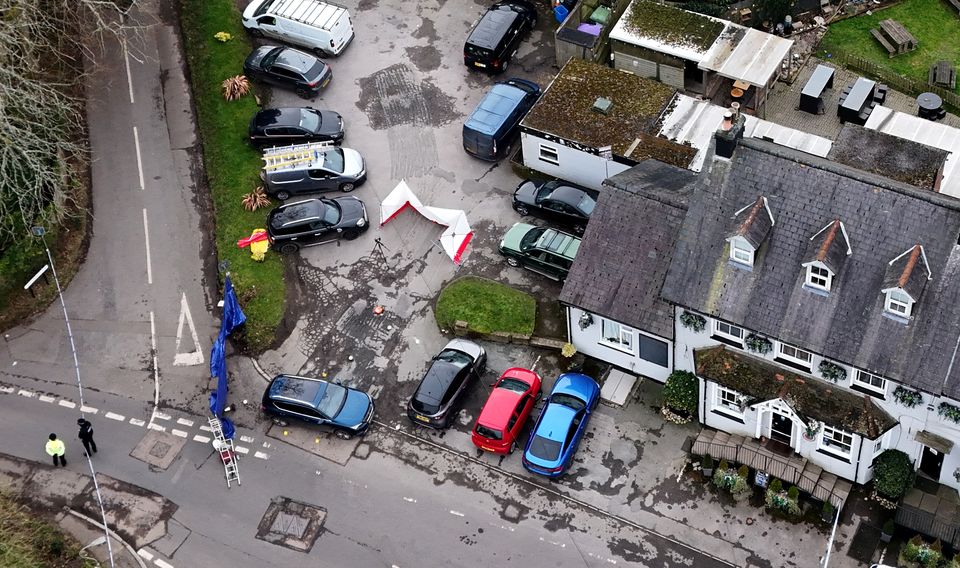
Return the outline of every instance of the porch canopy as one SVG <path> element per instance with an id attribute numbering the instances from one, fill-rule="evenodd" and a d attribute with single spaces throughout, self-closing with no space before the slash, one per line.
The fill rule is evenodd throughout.
<path id="1" fill-rule="evenodd" d="M 741 81 L 763 89 L 778 74 L 781 63 L 791 52 L 793 41 L 760 31 L 730 23 L 725 31 L 720 35 L 699 65 L 701 69 L 712 71 L 721 76 L 737 81 Z"/>
<path id="2" fill-rule="evenodd" d="M 695 350 L 694 355 L 696 374 L 703 379 L 710 380 L 738 392 L 747 397 L 747 404 L 751 406 L 774 399 L 781 399 L 804 421 L 812 420 L 875 440 L 898 422 L 885 411 L 877 406 L 867 394 L 861 397 L 843 389 L 826 383 L 820 380 L 790 372 L 764 360 L 729 350 L 724 346 Z"/>

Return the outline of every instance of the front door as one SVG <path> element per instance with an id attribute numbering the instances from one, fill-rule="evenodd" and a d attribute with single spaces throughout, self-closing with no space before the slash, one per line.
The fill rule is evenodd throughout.
<path id="1" fill-rule="evenodd" d="M 939 481 L 944 457 L 943 453 L 926 446 L 924 446 L 920 461 L 919 470 L 926 475 L 935 481 Z"/>
<path id="2" fill-rule="evenodd" d="M 792 437 L 793 423 L 791 418 L 773 411 L 772 417 L 770 438 L 775 441 L 780 442 L 792 447 Z"/>

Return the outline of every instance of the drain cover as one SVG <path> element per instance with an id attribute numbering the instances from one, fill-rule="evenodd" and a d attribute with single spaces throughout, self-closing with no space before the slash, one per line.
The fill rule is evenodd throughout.
<path id="1" fill-rule="evenodd" d="M 322 507 L 314 506 L 283 497 L 272 498 L 270 505 L 260 521 L 256 538 L 300 552 L 309 552 L 320 534 L 326 517 L 326 511 Z"/>
<path id="2" fill-rule="evenodd" d="M 150 455 L 157 458 L 162 459 L 166 456 L 167 452 L 171 449 L 171 445 L 160 441 L 156 441 L 153 445 L 149 452 Z"/>

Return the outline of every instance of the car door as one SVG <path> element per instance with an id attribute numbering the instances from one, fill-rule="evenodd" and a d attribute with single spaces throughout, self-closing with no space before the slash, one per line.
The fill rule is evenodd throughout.
<path id="1" fill-rule="evenodd" d="M 275 16 L 265 15 L 257 19 L 257 27 L 266 37 L 282 39 L 280 29 L 277 25 Z"/>
<path id="2" fill-rule="evenodd" d="M 267 74 L 271 82 L 280 85 L 293 87 L 297 86 L 298 82 L 302 82 L 302 77 L 297 73 L 284 67 L 274 65 L 267 70 Z"/>
<path id="3" fill-rule="evenodd" d="M 568 447 L 572 460 L 572 455 L 577 449 L 586 427 L 586 409 L 581 409 L 575 414 L 568 437 L 568 443 L 566 447 Z"/>
<path id="4" fill-rule="evenodd" d="M 312 184 L 316 190 L 323 191 L 334 189 L 337 187 L 337 183 L 338 175 L 322 168 L 316 168 L 309 170 L 308 175 Z"/>
<path id="5" fill-rule="evenodd" d="M 531 406 L 532 398 L 529 393 L 524 395 L 520 398 L 507 427 L 511 440 L 517 439 L 529 413 Z"/>
<path id="6" fill-rule="evenodd" d="M 275 401 L 274 404 L 289 416 L 317 424 L 322 425 L 327 422 L 316 410 L 305 405 L 293 402 L 287 402 Z"/>
<path id="7" fill-rule="evenodd" d="M 563 210 L 564 204 L 551 198 L 545 198 L 540 203 L 541 213 L 542 217 L 550 221 L 557 222 L 564 222 L 567 220 Z"/>
<path id="8" fill-rule="evenodd" d="M 466 367 L 458 372 L 451 382 L 449 387 L 447 388 L 441 401 L 441 408 L 445 409 L 454 405 L 459 398 L 461 393 L 464 389 L 467 380 L 466 380 L 470 373 L 470 369 Z"/>

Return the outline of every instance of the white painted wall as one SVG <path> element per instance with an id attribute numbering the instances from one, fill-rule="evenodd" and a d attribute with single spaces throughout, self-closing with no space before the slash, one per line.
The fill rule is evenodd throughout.
<path id="1" fill-rule="evenodd" d="M 585 312 L 578 308 L 567 306 L 567 315 L 571 337 L 570 342 L 576 347 L 579 352 L 603 361 L 632 373 L 653 379 L 659 382 L 665 382 L 673 367 L 673 347 L 672 342 L 662 337 L 633 328 L 635 332 L 657 339 L 666 343 L 668 347 L 668 367 L 662 367 L 640 358 L 638 353 L 632 354 L 609 346 L 602 340 L 602 316 L 592 314 L 593 323 L 585 329 L 581 329 L 579 325 L 580 318 Z"/>
<path id="2" fill-rule="evenodd" d="M 601 190 L 603 180 L 631 168 L 629 166 L 592 154 L 535 136 L 522 131 L 521 138 L 524 165 L 545 174 L 575 183 L 596 190 Z M 556 150 L 559 166 L 540 159 L 540 144 L 548 146 Z"/>

